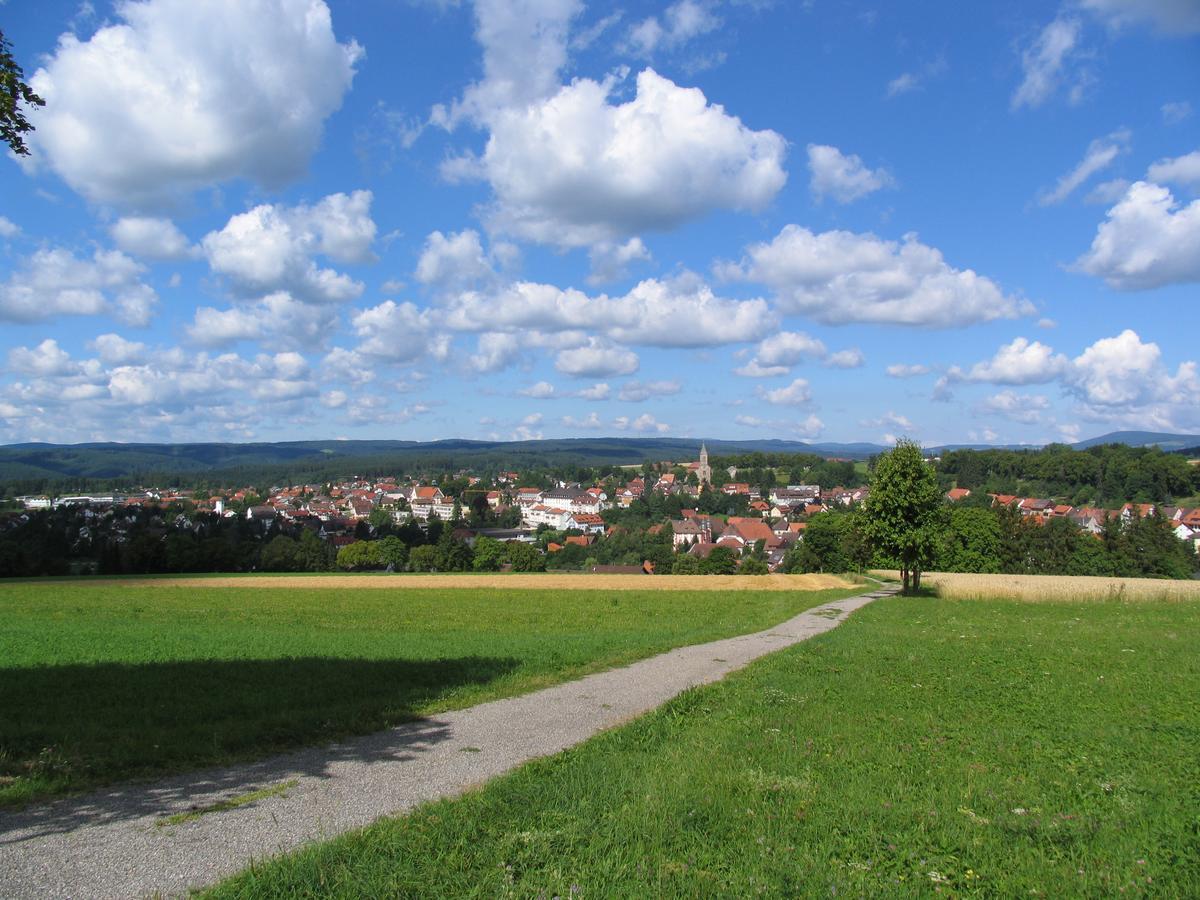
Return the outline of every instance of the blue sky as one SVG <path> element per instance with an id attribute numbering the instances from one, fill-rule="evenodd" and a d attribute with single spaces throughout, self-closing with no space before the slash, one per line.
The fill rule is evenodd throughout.
<path id="1" fill-rule="evenodd" d="M 0 441 L 160 441 L 641 435 L 879 441 L 906 434 L 927 443 L 1068 441 L 1122 428 L 1200 432 L 1200 2 L 1189 0 L 880 4 L 698 0 L 618 6 L 569 0 L 355 0 L 145 0 L 123 3 L 8 0 L 0 21 L 45 109 L 31 111 L 30 159 L 0 161 Z"/>

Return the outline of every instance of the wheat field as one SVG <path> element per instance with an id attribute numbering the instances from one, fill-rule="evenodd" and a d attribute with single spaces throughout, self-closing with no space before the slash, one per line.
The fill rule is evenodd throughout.
<path id="1" fill-rule="evenodd" d="M 739 591 L 814 591 L 855 587 L 855 581 L 837 576 L 818 574 L 792 575 L 674 575 L 650 576 L 630 574 L 553 573 L 537 574 L 506 573 L 393 574 L 211 576 L 200 578 L 157 577 L 119 580 L 124 587 L 152 589 L 165 586 L 187 586 L 209 588 L 273 588 L 322 590 L 345 589 L 406 589 L 489 588 L 519 590 L 646 591 L 734 592 Z"/>
<path id="2" fill-rule="evenodd" d="M 1079 601 L 1179 601 L 1200 600 L 1200 581 L 1080 576 L 1017 575 L 922 572 L 922 586 L 935 587 L 941 597 L 952 600 L 1005 599 L 1034 602 Z M 899 580 L 900 573 L 894 570 L 879 570 L 872 574 Z"/>

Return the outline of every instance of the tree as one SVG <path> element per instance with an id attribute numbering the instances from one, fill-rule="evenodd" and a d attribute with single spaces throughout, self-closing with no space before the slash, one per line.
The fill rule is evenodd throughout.
<path id="1" fill-rule="evenodd" d="M 865 507 L 865 524 L 867 532 L 877 549 L 898 561 L 905 594 L 919 590 L 921 571 L 932 560 L 936 547 L 939 528 L 944 517 L 942 494 L 934 469 L 924 461 L 921 448 L 914 442 L 902 438 L 894 448 L 878 457 Z"/>
<path id="2" fill-rule="evenodd" d="M 738 574 L 749 575 L 765 575 L 770 573 L 769 565 L 764 560 L 752 557 L 742 561 L 738 569 Z"/>
<path id="3" fill-rule="evenodd" d="M 506 546 L 506 556 L 514 572 L 537 572 L 545 570 L 545 557 L 533 546 L 519 542 L 508 542 Z"/>
<path id="4" fill-rule="evenodd" d="M 24 72 L 10 52 L 11 45 L 0 30 L 0 139 L 7 144 L 15 154 L 29 156 L 29 151 L 23 140 L 23 135 L 34 130 L 22 114 L 21 103 L 40 107 L 45 105 L 45 101 L 35 93 L 24 81 Z"/>
<path id="5" fill-rule="evenodd" d="M 437 560 L 437 547 L 430 545 L 422 545 L 412 549 L 409 555 L 409 569 L 414 572 L 428 572 L 434 570 Z"/>
<path id="6" fill-rule="evenodd" d="M 695 575 L 700 573 L 700 560 L 696 557 L 686 554 L 677 555 L 673 562 L 671 570 L 671 574 L 678 575 Z"/>
<path id="7" fill-rule="evenodd" d="M 709 575 L 735 574 L 737 570 L 737 561 L 731 550 L 726 547 L 714 547 L 706 558 L 700 563 L 700 574 Z"/>
<path id="8" fill-rule="evenodd" d="M 481 534 L 476 538 L 474 548 L 473 568 L 477 571 L 495 571 L 499 569 L 504 552 L 504 545 L 499 541 Z"/>

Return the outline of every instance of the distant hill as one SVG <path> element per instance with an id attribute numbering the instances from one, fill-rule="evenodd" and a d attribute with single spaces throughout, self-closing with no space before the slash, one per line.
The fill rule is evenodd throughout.
<path id="1" fill-rule="evenodd" d="M 1140 431 L 1118 431 L 1072 444 L 1075 449 L 1086 449 L 1093 446 L 1115 443 L 1138 447 L 1157 446 L 1166 451 L 1173 451 L 1200 446 L 1200 435 L 1175 434 Z"/>
<path id="2" fill-rule="evenodd" d="M 455 439 L 427 442 L 392 440 L 335 440 L 251 443 L 143 444 L 95 443 L 64 445 L 29 443 L 0 446 L 0 484 L 45 481 L 58 484 L 81 480 L 137 480 L 167 484 L 171 478 L 186 480 L 202 473 L 233 478 L 260 479 L 290 478 L 296 480 L 421 467 L 455 469 L 466 467 L 519 468 L 535 465 L 635 465 L 647 460 L 694 460 L 702 440 L 679 438 L 625 438 L 605 437 L 502 442 Z M 713 456 L 753 452 L 813 454 L 850 459 L 864 459 L 888 449 L 881 444 L 760 440 L 738 441 L 706 440 Z M 1200 446 L 1200 436 L 1128 431 L 1111 433 L 1072 445 L 1076 450 L 1107 443 L 1124 443 L 1133 446 L 1157 445 L 1168 451 Z M 934 452 L 949 449 L 989 449 L 994 445 L 956 444 L 926 448 Z M 1006 445 L 1003 449 L 1037 449 L 1031 446 Z"/>

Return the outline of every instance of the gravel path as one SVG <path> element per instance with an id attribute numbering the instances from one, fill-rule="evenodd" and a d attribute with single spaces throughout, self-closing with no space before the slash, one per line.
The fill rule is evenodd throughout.
<path id="1" fill-rule="evenodd" d="M 895 589 L 882 589 L 805 612 L 767 631 L 682 648 L 617 669 L 533 693 L 444 714 L 336 745 L 313 748 L 247 765 L 193 773 L 154 783 L 128 784 L 16 813 L 0 814 L 0 897 L 138 897 L 156 894 L 176 895 L 213 883 L 244 868 L 247 864 L 367 825 L 383 816 L 404 812 L 424 802 L 461 793 L 534 758 L 554 754 L 657 707 L 689 687 L 712 682 L 762 656 L 832 629 L 852 612 Z M 258 792 L 265 796 L 171 824 L 166 818 Z"/>

